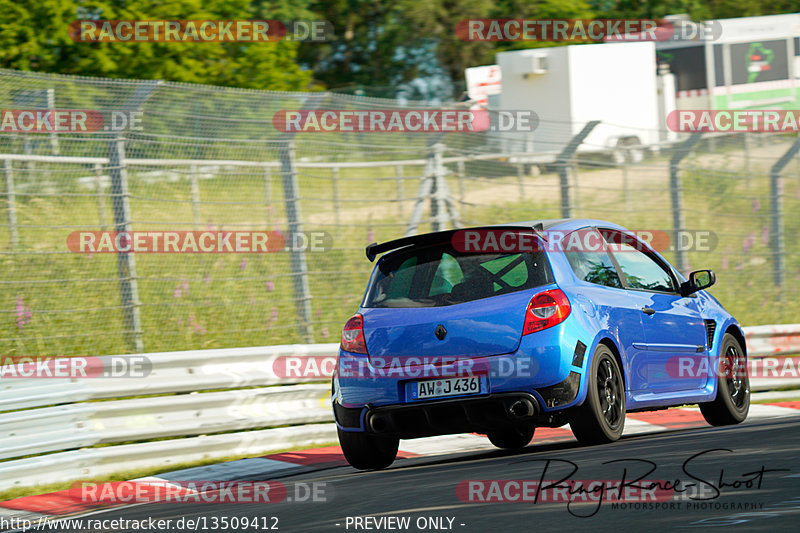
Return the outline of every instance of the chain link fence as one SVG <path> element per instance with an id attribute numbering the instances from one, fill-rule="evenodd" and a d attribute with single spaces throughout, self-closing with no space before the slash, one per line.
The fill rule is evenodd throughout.
<path id="1" fill-rule="evenodd" d="M 438 228 L 568 216 L 607 219 L 633 229 L 666 231 L 672 239 L 665 256 L 682 269 L 713 268 L 719 280 L 711 292 L 746 325 L 797 321 L 800 317 L 798 235 L 800 228 L 800 160 L 794 135 L 760 134 L 685 137 L 673 145 L 608 147 L 575 141 L 557 151 L 536 152 L 537 138 L 497 132 L 409 133 L 323 132 L 288 135 L 277 130 L 271 119 L 278 111 L 297 109 L 396 109 L 394 101 L 325 93 L 283 93 L 144 81 L 123 81 L 0 71 L 0 107 L 4 109 L 78 109 L 142 113 L 142 131 L 69 133 L 0 133 L 0 356 L 44 356 L 117 353 L 337 341 L 342 324 L 358 307 L 372 266 L 364 257 L 365 245 Z M 99 231 L 267 230 L 280 232 L 290 242 L 302 232 L 328 235 L 324 251 L 301 249 L 264 254 L 208 253 L 127 254 L 73 253 L 66 242 L 72 231 Z M 586 124 L 552 123 L 547 127 L 577 134 Z"/>

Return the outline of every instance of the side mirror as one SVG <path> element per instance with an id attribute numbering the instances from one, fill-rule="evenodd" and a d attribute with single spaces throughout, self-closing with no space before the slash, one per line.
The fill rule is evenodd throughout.
<path id="1" fill-rule="evenodd" d="M 707 288 L 713 285 L 716 281 L 715 273 L 711 270 L 698 270 L 690 273 L 688 281 L 681 284 L 680 291 L 682 296 L 688 296 L 696 292 Z"/>

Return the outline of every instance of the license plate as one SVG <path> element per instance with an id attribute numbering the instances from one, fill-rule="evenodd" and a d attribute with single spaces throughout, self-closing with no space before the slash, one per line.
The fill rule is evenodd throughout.
<path id="1" fill-rule="evenodd" d="M 413 399 L 423 399 L 474 394 L 480 393 L 480 380 L 478 376 L 471 377 L 447 378 L 414 382 L 411 385 L 411 395 Z"/>

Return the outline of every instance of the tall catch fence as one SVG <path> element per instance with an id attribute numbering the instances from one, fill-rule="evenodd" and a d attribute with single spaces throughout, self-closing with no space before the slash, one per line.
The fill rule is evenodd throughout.
<path id="1" fill-rule="evenodd" d="M 145 81 L 123 81 L 0 71 L 0 109 L 74 109 L 141 113 L 141 131 L 69 133 L 0 133 L 0 356 L 46 356 L 161 351 L 337 341 L 342 323 L 357 309 L 372 266 L 364 256 L 365 245 L 437 228 L 570 216 L 606 219 L 637 230 L 667 232 L 671 246 L 663 254 L 681 269 L 714 268 L 719 278 L 711 292 L 746 325 L 797 321 L 800 314 L 798 236 L 800 229 L 800 161 L 795 134 L 683 135 L 679 142 L 645 147 L 630 142 L 611 145 L 579 137 L 594 124 L 549 123 L 547 132 L 561 131 L 574 141 L 554 150 L 549 140 L 518 132 L 309 132 L 292 135 L 276 130 L 272 116 L 284 109 L 398 109 L 395 101 L 322 93 L 284 93 Z M 303 235 L 325 235 L 323 250 L 300 246 L 273 253 L 72 253 L 66 243 L 73 231 L 122 231 L 251 230 L 279 231 L 289 243 L 304 243 Z M 647 137 L 630 128 L 628 139 Z"/>

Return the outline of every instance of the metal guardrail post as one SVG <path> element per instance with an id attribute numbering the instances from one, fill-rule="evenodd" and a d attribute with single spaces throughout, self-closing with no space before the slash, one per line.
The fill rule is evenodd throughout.
<path id="1" fill-rule="evenodd" d="M 140 304 L 134 252 L 118 252 L 117 256 L 121 302 L 127 340 L 131 349 L 136 353 L 144 353 L 140 313 Z M 127 233 L 131 231 L 130 224 L 131 216 L 127 175 L 127 170 L 125 166 L 125 151 L 123 138 L 120 136 L 110 141 L 109 160 L 109 171 L 111 179 L 111 190 L 115 230 L 118 234 L 123 232 Z"/>
<path id="2" fill-rule="evenodd" d="M 302 342 L 313 343 L 314 339 L 312 323 L 311 300 L 307 262 L 304 247 L 299 245 L 304 241 L 302 234 L 302 220 L 300 210 L 300 192 L 295 154 L 295 148 L 293 142 L 297 132 L 284 132 L 278 139 L 278 147 L 281 164 L 281 178 L 288 229 L 288 242 L 290 253 L 290 272 L 292 278 L 297 320 L 297 331 Z M 319 109 L 330 96 L 326 94 L 309 95 L 303 106 L 303 111 Z"/>
<path id="3" fill-rule="evenodd" d="M 335 231 L 337 236 L 341 234 L 340 217 L 339 177 L 339 167 L 332 167 L 331 170 L 332 190 L 333 200 L 334 215 Z"/>
<path id="4" fill-rule="evenodd" d="M 201 222 L 200 207 L 200 198 L 199 185 L 197 173 L 197 165 L 191 165 L 189 173 L 191 192 L 192 212 L 195 229 L 200 229 Z"/>
<path id="5" fill-rule="evenodd" d="M 412 210 L 404 236 L 416 235 L 421 219 L 425 201 L 430 195 L 434 187 L 434 180 L 432 175 L 428 174 L 428 165 L 426 165 L 425 173 L 421 179 L 417 194 L 417 198 Z"/>
<path id="6" fill-rule="evenodd" d="M 136 353 L 144 352 L 143 332 L 141 324 L 140 309 L 141 302 L 139 296 L 135 256 L 133 252 L 117 252 L 117 259 L 121 302 L 126 340 L 132 351 Z M 125 150 L 125 138 L 119 133 L 109 140 L 109 169 L 114 222 L 114 229 L 118 234 L 123 232 L 127 233 L 131 231 L 130 223 L 132 219 Z M 161 79 L 140 83 L 122 108 L 130 112 L 138 111 L 162 82 Z"/>
<path id="7" fill-rule="evenodd" d="M 421 221 L 424 205 L 427 199 L 430 198 L 431 208 L 432 232 L 445 230 L 449 222 L 455 227 L 460 227 L 460 216 L 446 180 L 447 171 L 443 162 L 444 144 L 437 142 L 429 146 L 429 152 L 416 200 L 405 234 L 405 236 L 415 235 Z"/>
<path id="8" fill-rule="evenodd" d="M 435 228 L 438 211 L 438 207 L 436 203 L 437 186 L 436 171 L 436 143 L 429 145 L 429 149 L 419 188 L 418 189 L 416 200 L 411 213 L 405 234 L 405 236 L 415 235 L 422 218 L 425 203 L 429 197 L 431 200 L 431 216 Z"/>
<path id="9" fill-rule="evenodd" d="M 46 89 L 47 110 L 55 110 L 55 89 L 53 88 Z M 57 156 L 60 152 L 58 135 L 55 131 L 50 134 L 50 142 L 52 153 Z"/>
<path id="10" fill-rule="evenodd" d="M 465 181 L 466 177 L 465 168 L 465 164 L 464 160 L 459 160 L 457 163 L 457 173 L 459 192 L 459 202 L 463 205 L 465 201 Z"/>
<path id="11" fill-rule="evenodd" d="M 629 163 L 632 157 L 630 149 L 626 148 L 623 148 L 624 159 L 622 165 L 623 202 L 624 200 L 626 214 L 630 215 L 632 211 L 629 181 Z"/>
<path id="12" fill-rule="evenodd" d="M 442 154 L 444 147 L 441 143 L 437 143 L 432 146 L 432 171 L 434 176 L 433 185 L 433 190 L 431 206 L 431 214 L 433 222 L 432 229 L 435 232 L 445 230 L 448 218 L 447 213 L 445 191 L 443 187 L 444 175 L 444 168 L 442 164 Z"/>
<path id="13" fill-rule="evenodd" d="M 744 157 L 745 169 L 746 183 L 745 181 L 746 188 L 751 189 L 751 181 L 749 177 L 751 173 L 751 138 L 749 132 L 743 132 L 743 145 Z"/>
<path id="14" fill-rule="evenodd" d="M 772 167 L 770 173 L 770 204 L 771 208 L 770 217 L 770 244 L 773 255 L 773 276 L 774 284 L 780 288 L 785 287 L 785 251 L 782 208 L 783 200 L 783 194 L 780 174 L 800 150 L 800 138 L 795 140 L 791 147 Z"/>
<path id="15" fill-rule="evenodd" d="M 287 140 L 281 145 L 280 152 L 282 180 L 288 225 L 288 235 L 290 254 L 290 264 L 298 322 L 298 333 L 303 342 L 314 343 L 313 337 L 310 288 L 309 287 L 307 263 L 304 248 L 294 245 L 303 241 L 299 238 L 302 226 L 299 202 L 299 189 L 298 176 L 295 164 L 295 150 L 291 140 Z"/>
<path id="16" fill-rule="evenodd" d="M 104 196 L 102 179 L 103 173 L 102 165 L 96 162 L 93 166 L 95 177 L 95 190 L 97 199 L 98 215 L 101 230 L 105 231 L 107 227 L 106 207 L 105 204 L 106 201 Z"/>
<path id="17" fill-rule="evenodd" d="M 519 163 L 516 165 L 517 181 L 520 201 L 525 199 L 525 189 L 524 185 L 525 175 L 524 165 Z"/>
<path id="18" fill-rule="evenodd" d="M 596 120 L 594 121 L 589 121 L 579 133 L 573 137 L 557 157 L 556 164 L 560 180 L 561 200 L 561 217 L 570 219 L 573 215 L 573 207 L 571 198 L 570 169 L 572 158 L 577 149 L 580 145 L 591 132 L 601 122 Z"/>
<path id="19" fill-rule="evenodd" d="M 445 149 L 445 145 L 440 143 L 437 149 L 438 150 L 436 164 L 437 189 L 439 193 L 440 207 L 446 210 L 446 215 L 443 215 L 445 219 L 452 227 L 456 228 L 461 227 L 461 221 L 457 206 L 447 181 L 447 168 L 444 166 L 442 157 Z"/>
<path id="20" fill-rule="evenodd" d="M 263 171 L 264 189 L 265 210 L 266 228 L 271 228 L 272 224 L 272 202 L 271 167 L 265 166 Z"/>
<path id="21" fill-rule="evenodd" d="M 5 159 L 4 163 L 5 187 L 6 191 L 6 205 L 9 227 L 11 250 L 17 251 L 19 244 L 19 239 L 16 210 L 16 198 L 13 174 L 13 166 L 11 160 Z"/>
<path id="22" fill-rule="evenodd" d="M 403 215 L 403 203 L 405 199 L 404 184 L 404 169 L 403 165 L 395 165 L 395 171 L 397 194 L 398 215 L 402 217 Z"/>
<path id="23" fill-rule="evenodd" d="M 675 244 L 676 264 L 680 272 L 685 274 L 689 266 L 686 252 L 680 245 L 680 237 L 685 227 L 682 205 L 682 181 L 680 175 L 680 162 L 690 153 L 692 149 L 699 141 L 702 136 L 702 132 L 693 132 L 687 140 L 678 146 L 670 161 L 670 190 L 673 220 L 673 243 Z"/>

